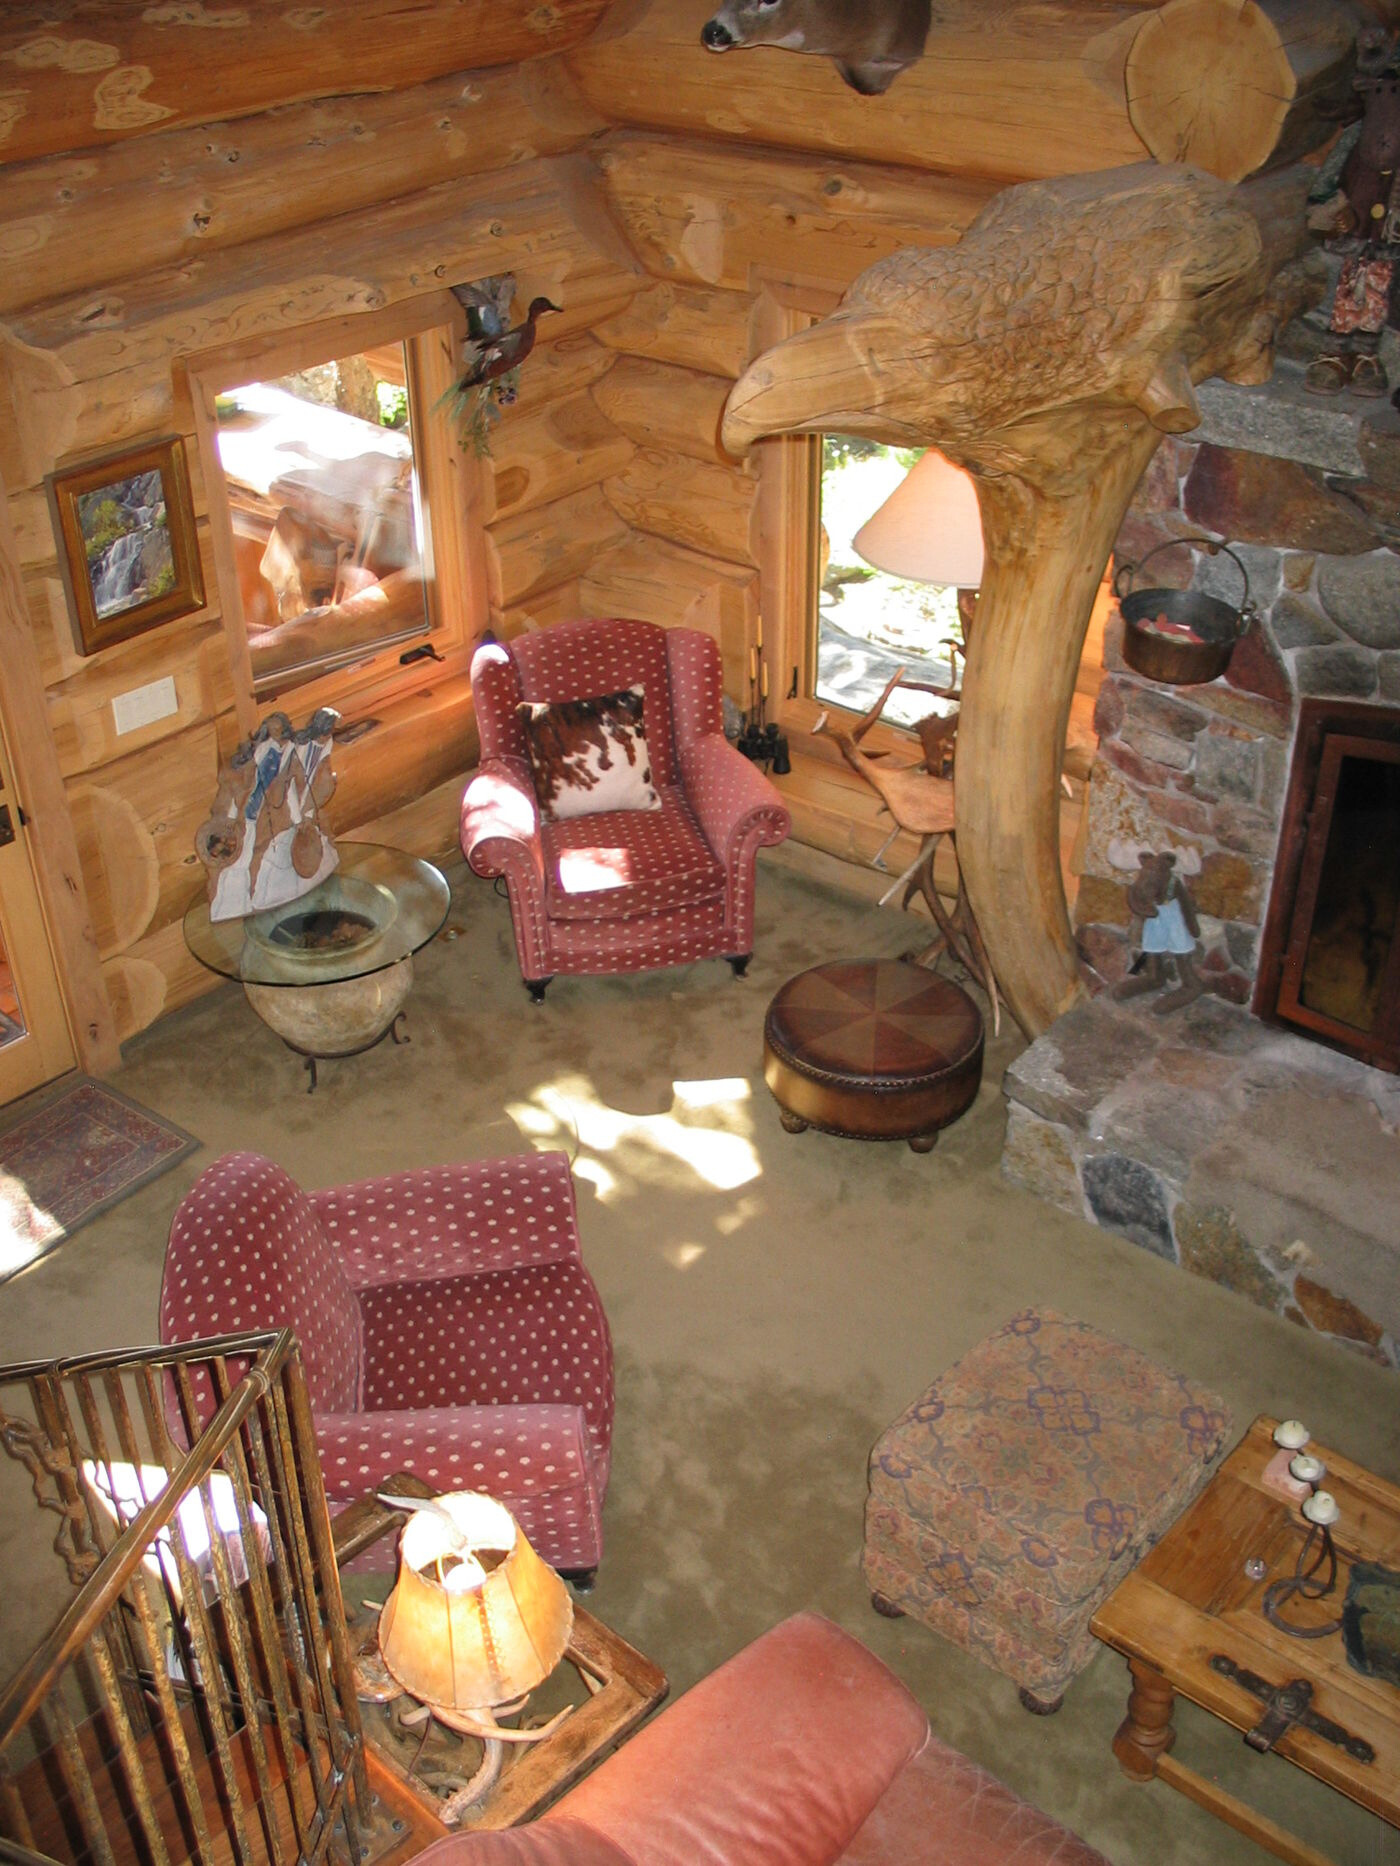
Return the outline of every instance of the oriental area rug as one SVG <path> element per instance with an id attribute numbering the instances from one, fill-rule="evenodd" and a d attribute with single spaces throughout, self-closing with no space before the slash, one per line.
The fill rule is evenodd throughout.
<path id="1" fill-rule="evenodd" d="M 168 1169 L 202 1143 L 112 1088 L 80 1075 L 33 1111 L 0 1132 L 0 1282 L 5 1281 L 71 1235 L 78 1228 Z"/>

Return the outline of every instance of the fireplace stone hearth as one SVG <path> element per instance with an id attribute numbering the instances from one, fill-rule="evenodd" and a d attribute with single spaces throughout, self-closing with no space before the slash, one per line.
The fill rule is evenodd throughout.
<path id="1" fill-rule="evenodd" d="M 1139 1002 L 1119 1003 L 1102 993 L 1061 1020 L 1010 1067 L 1004 1082 L 1010 1108 L 1002 1168 L 1013 1181 L 1062 1208 L 1130 1238 L 1140 1246 L 1387 1364 L 1400 1367 L 1400 1079 L 1257 1019 L 1245 1009 L 1209 996 L 1164 1019 Z"/>
<path id="2" fill-rule="evenodd" d="M 1236 564 L 1184 541 L 1206 537 L 1228 542 L 1244 564 L 1258 617 L 1222 679 L 1190 688 L 1157 684 L 1135 673 L 1121 657 L 1122 618 L 1110 615 L 1095 724 L 1099 738 L 1075 863 L 1080 878 L 1073 918 L 1084 980 L 1095 995 L 1035 1042 L 1006 1075 L 1009 1116 L 1003 1170 L 1026 1188 L 1381 1362 L 1400 1367 L 1400 1080 L 1252 1014 L 1301 701 L 1317 695 L 1400 709 L 1400 419 L 1387 403 L 1306 396 L 1299 368 L 1281 363 L 1270 384 L 1247 390 L 1214 381 L 1202 386 L 1203 425 L 1187 437 L 1165 439 L 1144 477 L 1119 537 L 1115 561 L 1137 563 L 1158 544 L 1146 581 L 1155 587 L 1198 588 L 1237 604 L 1243 587 Z M 1119 1003 L 1110 995 L 1130 966 L 1128 880 L 1109 850 L 1120 842 L 1186 852 L 1201 923 L 1199 971 L 1210 994 L 1166 1016 L 1153 1016 L 1154 995 Z"/>

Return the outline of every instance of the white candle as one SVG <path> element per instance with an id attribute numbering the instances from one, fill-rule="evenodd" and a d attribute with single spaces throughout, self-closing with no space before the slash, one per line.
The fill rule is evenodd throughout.
<path id="1" fill-rule="evenodd" d="M 757 680 L 757 656 L 755 648 L 751 648 L 750 655 L 750 681 L 751 685 Z"/>
<path id="2" fill-rule="evenodd" d="M 1336 1522 L 1340 1515 L 1339 1507 L 1331 1493 L 1324 1490 L 1318 1490 L 1306 1499 L 1301 1505 L 1302 1513 L 1309 1522 L 1319 1526 L 1327 1526 Z"/>
<path id="3" fill-rule="evenodd" d="M 1326 1471 L 1325 1463 L 1315 1456 L 1301 1451 L 1290 1460 L 1289 1467 L 1290 1474 L 1300 1482 L 1314 1485 L 1320 1482 Z"/>
<path id="4" fill-rule="evenodd" d="M 766 699 L 768 695 L 768 669 L 765 661 L 762 665 L 760 691 L 762 697 Z"/>
<path id="5" fill-rule="evenodd" d="M 763 645 L 763 628 L 761 615 L 757 618 L 756 631 L 756 647 L 761 652 Z"/>
<path id="6" fill-rule="evenodd" d="M 1289 1419 L 1282 1422 L 1276 1426 L 1273 1435 L 1274 1442 L 1281 1447 L 1298 1452 L 1310 1441 L 1310 1433 L 1303 1423 L 1296 1419 Z"/>

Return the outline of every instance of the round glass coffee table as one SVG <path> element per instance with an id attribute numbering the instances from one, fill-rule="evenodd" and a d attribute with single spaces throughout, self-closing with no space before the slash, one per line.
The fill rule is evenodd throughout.
<path id="1" fill-rule="evenodd" d="M 254 1011 L 293 1050 L 305 1058 L 310 1078 L 308 1093 L 317 1087 L 317 1060 L 360 1054 L 390 1035 L 396 1043 L 408 1040 L 399 1028 L 413 977 L 413 955 L 438 934 L 448 913 L 450 894 L 446 879 L 433 864 L 391 848 L 368 843 L 341 842 L 338 868 L 312 890 L 291 902 L 240 918 L 210 921 L 208 898 L 202 893 L 188 906 L 182 926 L 190 954 L 214 972 L 240 982 Z"/>

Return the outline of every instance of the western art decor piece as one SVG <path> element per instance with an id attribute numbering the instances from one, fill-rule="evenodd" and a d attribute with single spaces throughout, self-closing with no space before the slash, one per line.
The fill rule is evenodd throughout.
<path id="1" fill-rule="evenodd" d="M 318 820 L 318 812 L 334 792 L 335 781 L 330 762 L 333 729 L 339 715 L 323 707 L 298 731 L 282 711 L 271 714 L 220 769 L 218 790 L 210 816 L 196 833 L 195 848 L 207 872 L 211 921 L 235 918 L 293 901 L 312 890 L 336 868 L 338 858 L 332 840 Z"/>
<path id="2" fill-rule="evenodd" d="M 86 656 L 202 607 L 205 600 L 186 461 L 181 438 L 173 436 L 51 474 L 45 481 L 60 548 L 59 557 L 78 653 Z"/>
<path id="3" fill-rule="evenodd" d="M 468 447 L 479 457 L 490 454 L 490 428 L 499 420 L 501 408 L 514 404 L 518 392 L 519 368 L 534 346 L 538 318 L 562 309 L 543 295 L 531 300 L 524 322 L 512 329 L 506 327 L 515 290 L 515 276 L 506 274 L 451 288 L 466 312 L 468 335 L 463 345 L 462 374 L 440 401 L 447 410 L 464 452 Z"/>
<path id="4" fill-rule="evenodd" d="M 729 393 L 721 430 L 724 448 L 738 456 L 767 434 L 835 431 L 902 446 L 933 445 L 976 480 L 986 557 L 976 627 L 969 644 L 957 752 L 956 831 L 960 867 L 999 987 L 1028 1034 L 1042 1033 L 1082 995 L 1060 868 L 1058 787 L 1066 722 L 1090 611 L 1130 498 L 1163 433 L 1185 433 L 1201 421 L 1193 384 L 1211 375 L 1253 384 L 1269 377 L 1275 328 L 1313 289 L 1292 261 L 1306 241 L 1303 208 L 1308 176 L 1291 169 L 1239 188 L 1186 166 L 1141 164 L 1017 185 L 996 196 L 953 247 L 899 249 L 864 271 L 832 314 L 756 357 Z"/>
<path id="5" fill-rule="evenodd" d="M 1195 848 L 1154 850 L 1145 845 L 1131 845 L 1116 839 L 1108 845 L 1109 860 L 1119 869 L 1136 875 L 1127 890 L 1127 903 L 1132 917 L 1128 941 L 1135 954 L 1126 977 L 1115 989 L 1113 995 L 1121 1000 L 1158 990 L 1167 982 L 1168 972 L 1175 973 L 1176 987 L 1152 1008 L 1160 1016 L 1196 1000 L 1206 988 L 1194 965 L 1201 952 L 1199 914 L 1185 876 L 1199 874 L 1202 864 Z"/>

